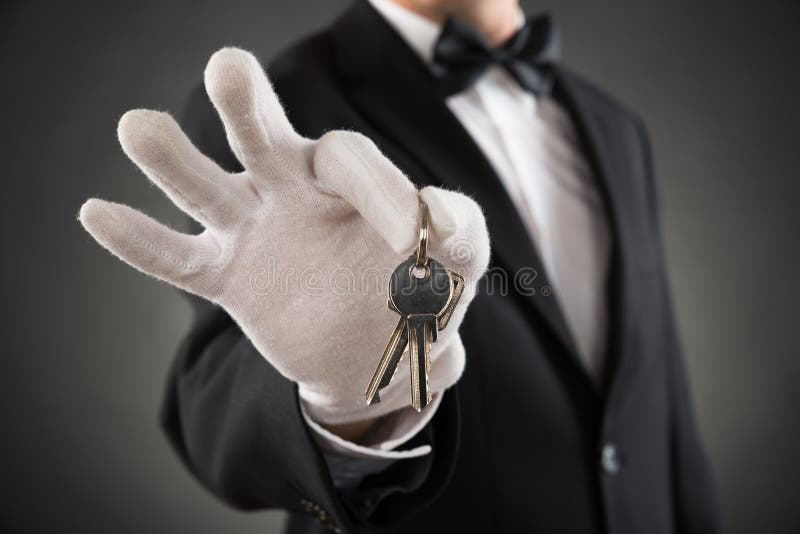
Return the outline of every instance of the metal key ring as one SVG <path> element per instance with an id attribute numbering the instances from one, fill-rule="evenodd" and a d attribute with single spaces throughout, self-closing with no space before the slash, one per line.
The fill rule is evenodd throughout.
<path id="1" fill-rule="evenodd" d="M 421 269 L 425 267 L 427 263 L 428 221 L 428 209 L 426 204 L 420 198 L 419 202 L 420 206 L 420 223 L 419 238 L 416 256 L 417 258 L 415 267 Z"/>

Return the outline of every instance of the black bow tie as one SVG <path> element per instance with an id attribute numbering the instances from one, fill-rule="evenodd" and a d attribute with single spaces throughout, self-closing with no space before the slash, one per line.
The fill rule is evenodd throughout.
<path id="1" fill-rule="evenodd" d="M 443 98 L 460 92 L 473 84 L 491 64 L 502 65 L 521 86 L 538 96 L 549 93 L 553 80 L 552 65 L 557 59 L 559 46 L 557 30 L 549 15 L 543 14 L 526 20 L 522 28 L 501 47 L 497 49 L 491 49 L 480 34 L 468 24 L 453 18 L 448 18 L 434 47 L 433 63 L 431 68 Z"/>

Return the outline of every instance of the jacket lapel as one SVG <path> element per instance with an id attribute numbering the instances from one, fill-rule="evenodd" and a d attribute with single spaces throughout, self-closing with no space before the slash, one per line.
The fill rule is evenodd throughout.
<path id="1" fill-rule="evenodd" d="M 604 377 L 604 387 L 609 398 L 616 394 L 624 377 L 632 368 L 634 361 L 631 337 L 639 318 L 636 313 L 639 292 L 636 287 L 639 261 L 636 256 L 642 219 L 637 215 L 641 202 L 636 186 L 643 181 L 635 175 L 637 171 L 631 156 L 635 140 L 631 138 L 630 127 L 620 123 L 618 109 L 611 106 L 605 97 L 564 68 L 558 68 L 556 75 L 556 96 L 570 113 L 575 123 L 604 199 L 613 237 L 613 244 L 608 288 L 610 323 L 609 339 Z"/>

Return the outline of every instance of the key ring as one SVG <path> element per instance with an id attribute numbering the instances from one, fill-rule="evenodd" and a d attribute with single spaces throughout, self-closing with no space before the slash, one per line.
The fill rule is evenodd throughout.
<path id="1" fill-rule="evenodd" d="M 418 245 L 416 255 L 416 263 L 415 267 L 418 269 L 424 269 L 427 264 L 428 220 L 428 209 L 426 204 L 420 198 L 419 202 L 420 206 L 420 225 Z"/>

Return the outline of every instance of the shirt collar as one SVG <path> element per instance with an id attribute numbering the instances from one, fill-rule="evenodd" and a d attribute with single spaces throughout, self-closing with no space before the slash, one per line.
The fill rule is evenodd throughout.
<path id="1" fill-rule="evenodd" d="M 389 0 L 369 0 L 370 3 L 426 64 L 431 64 L 434 45 L 441 31 L 442 26 Z"/>
<path id="2" fill-rule="evenodd" d="M 428 65 L 432 62 L 434 46 L 442 29 L 442 25 L 430 20 L 399 5 L 391 0 L 369 0 L 370 3 L 404 40 L 421 59 Z M 518 28 L 525 24 L 525 16 L 523 10 L 519 6 L 518 11 Z"/>

